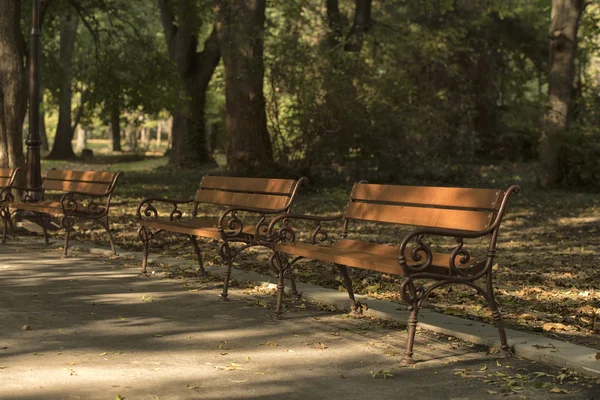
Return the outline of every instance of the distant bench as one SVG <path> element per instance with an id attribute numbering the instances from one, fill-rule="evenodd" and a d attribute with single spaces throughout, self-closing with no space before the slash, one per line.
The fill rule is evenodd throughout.
<path id="1" fill-rule="evenodd" d="M 408 340 L 403 363 L 413 364 L 413 346 L 419 310 L 423 302 L 434 289 L 451 284 L 462 284 L 472 287 L 486 300 L 499 333 L 502 350 L 508 351 L 508 346 L 501 316 L 496 304 L 492 283 L 492 270 L 500 226 L 510 195 L 520 191 L 519 186 L 512 186 L 507 190 L 378 185 L 359 183 L 354 185 L 345 211 L 342 215 L 327 217 L 293 214 L 282 215 L 272 220 L 267 233 L 275 254 L 271 260 L 272 266 L 279 271 L 277 313 L 281 313 L 281 305 L 283 290 L 283 277 L 291 272 L 296 262 L 304 258 L 336 263 L 351 300 L 351 310 L 357 311 L 351 280 L 346 267 L 350 267 L 403 276 L 404 280 L 400 288 L 400 296 L 408 306 L 410 313 L 408 324 Z M 399 247 L 348 238 L 350 224 L 360 221 L 418 226 L 401 240 Z M 317 225 L 310 235 L 310 243 L 296 242 L 297 236 L 291 222 L 294 218 L 312 221 Z M 327 241 L 327 234 L 322 227 L 322 222 L 343 220 L 342 239 L 331 245 L 324 245 Z M 448 251 L 434 252 L 429 244 L 424 240 L 428 237 L 445 238 Z M 479 252 L 478 257 L 472 256 L 465 239 L 489 237 L 487 245 L 470 242 Z M 418 282 L 414 280 L 434 281 L 430 284 Z M 482 279 L 485 288 L 477 284 Z"/>
<path id="2" fill-rule="evenodd" d="M 122 173 L 116 172 L 74 171 L 70 170 L 49 170 L 40 187 L 36 188 L 19 187 L 13 184 L 9 185 L 4 193 L 2 207 L 8 211 L 2 214 L 5 232 L 7 226 L 11 221 L 11 214 L 17 211 L 29 211 L 38 217 L 43 231 L 46 243 L 48 243 L 48 235 L 44 220 L 46 216 L 53 216 L 61 218 L 61 225 L 65 229 L 64 256 L 68 256 L 69 236 L 74 225 L 78 222 L 84 220 L 98 220 L 108 233 L 112 252 L 116 254 L 113 238 L 109 225 L 108 214 L 113 193 L 117 180 Z M 22 201 L 16 201 L 13 190 L 22 190 L 24 194 Z M 48 193 L 57 195 L 55 199 L 46 199 Z"/>
<path id="3" fill-rule="evenodd" d="M 146 274 L 149 251 L 149 243 L 158 233 L 165 232 L 183 234 L 191 240 L 197 258 L 200 274 L 205 273 L 200 249 L 196 237 L 221 240 L 219 252 L 227 266 L 221 298 L 227 298 L 229 281 L 234 258 L 246 248 L 261 245 L 262 235 L 266 232 L 268 217 L 290 212 L 299 187 L 305 180 L 252 178 L 213 176 L 204 176 L 193 200 L 177 200 L 154 197 L 143 200 L 138 206 L 136 215 L 140 225 L 138 235 L 144 246 L 142 265 L 142 273 Z M 215 217 L 198 215 L 201 207 L 208 205 L 214 205 L 220 207 L 220 217 Z M 157 207 L 162 204 L 168 208 L 162 214 Z M 241 243 L 236 249 L 229 245 L 233 243 Z M 187 214 L 179 207 L 183 205 L 187 206 Z"/>

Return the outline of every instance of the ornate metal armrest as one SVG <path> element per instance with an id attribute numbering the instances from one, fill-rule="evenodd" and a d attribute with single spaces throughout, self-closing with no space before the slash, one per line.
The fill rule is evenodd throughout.
<path id="1" fill-rule="evenodd" d="M 25 202 L 30 202 L 34 201 L 31 196 L 32 192 L 41 193 L 41 199 L 43 199 L 45 190 L 43 187 L 33 188 L 12 185 L 5 187 L 2 191 L 2 196 L 6 193 L 9 197 L 8 201 L 14 201 L 14 195 L 12 194 L 12 190 L 21 190 L 26 193 L 22 200 Z M 2 197 L 2 198 L 4 202 L 4 197 Z"/>
<path id="2" fill-rule="evenodd" d="M 188 204 L 193 202 L 193 199 L 189 200 L 179 200 L 160 198 L 146 198 L 140 202 L 137 208 L 136 215 L 137 219 L 149 218 L 158 219 L 158 210 L 154 207 L 153 202 L 159 202 L 164 203 L 171 204 L 173 208 L 169 215 L 169 219 L 172 221 L 176 219 L 180 219 L 183 215 L 182 211 L 178 208 L 180 204 Z"/>
<path id="3" fill-rule="evenodd" d="M 63 195 L 60 200 L 62 211 L 65 216 L 80 216 L 83 214 L 89 215 L 95 217 L 102 217 L 108 213 L 110 198 L 108 194 L 96 195 L 81 192 L 77 192 L 68 192 Z M 106 199 L 106 204 L 99 204 L 99 200 L 104 198 Z"/>
<path id="4" fill-rule="evenodd" d="M 242 212 L 251 213 L 260 218 L 254 229 L 255 241 L 266 241 L 265 233 L 268 225 L 266 222 L 266 216 L 279 214 L 286 211 L 289 208 L 275 209 L 267 209 L 252 207 L 235 206 L 227 209 L 220 215 L 217 226 L 218 230 L 225 238 L 230 239 L 240 236 L 244 230 L 244 222 L 238 217 L 237 213 Z"/>
<path id="5" fill-rule="evenodd" d="M 464 239 L 469 239 L 481 237 L 490 233 L 493 229 L 488 228 L 481 231 L 470 231 L 449 229 L 427 228 L 423 228 L 414 230 L 403 239 L 399 249 L 399 264 L 406 276 L 423 272 L 431 267 L 433 260 L 433 253 L 428 244 L 424 242 L 425 236 L 437 236 L 456 239 L 457 244 L 452 250 L 449 257 L 449 273 L 458 276 L 465 275 L 457 266 L 457 258 L 459 266 L 465 265 L 471 260 L 471 255 L 467 250 L 463 249 L 464 243 Z M 412 260 L 421 263 L 416 265 L 408 265 L 406 257 L 406 252 L 408 245 L 414 240 L 416 245 L 410 252 L 410 256 Z"/>
<path id="6" fill-rule="evenodd" d="M 284 214 L 281 214 L 272 219 L 266 231 L 265 237 L 267 241 L 274 243 L 283 241 L 286 242 L 293 242 L 296 238 L 296 233 L 289 223 L 290 219 L 297 219 L 315 222 L 315 226 L 310 235 L 312 245 L 313 244 L 326 241 L 328 238 L 328 233 L 322 229 L 322 223 L 336 221 L 343 218 L 343 214 L 332 216 L 320 216 L 292 213 L 288 213 Z M 278 224 L 281 225 L 277 228 Z"/>

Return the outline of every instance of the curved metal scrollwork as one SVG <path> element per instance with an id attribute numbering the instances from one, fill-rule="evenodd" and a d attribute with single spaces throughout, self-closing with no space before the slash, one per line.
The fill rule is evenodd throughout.
<path id="1" fill-rule="evenodd" d="M 468 270 L 464 269 L 458 268 L 456 264 L 456 260 L 460 257 L 458 260 L 460 266 L 464 266 L 466 264 L 471 260 L 471 256 L 469 252 L 463 248 L 464 242 L 462 237 L 456 237 L 457 246 L 453 250 L 451 253 L 449 263 L 450 269 L 450 273 L 454 275 L 464 276 L 468 276 Z"/>
<path id="2" fill-rule="evenodd" d="M 177 220 L 182 218 L 183 214 L 181 210 L 179 210 L 178 206 L 175 202 L 173 205 L 173 209 L 170 213 L 169 216 L 169 220 L 172 221 Z"/>
<path id="3" fill-rule="evenodd" d="M 400 293 L 401 297 L 405 304 L 409 305 L 409 310 L 413 305 L 417 305 L 419 308 L 421 303 L 426 297 L 426 291 L 422 285 L 415 286 L 414 281 L 410 278 L 406 278 L 402 283 L 400 289 Z"/>
<path id="4" fill-rule="evenodd" d="M 141 214 L 146 217 L 156 219 L 158 218 L 158 212 L 157 210 L 152 203 L 153 202 L 148 202 L 145 207 Z M 138 215 L 139 218 L 142 215 Z"/>
<path id="5" fill-rule="evenodd" d="M 260 241 L 267 241 L 269 240 L 268 235 L 268 229 L 269 225 L 266 220 L 266 216 L 262 215 L 260 220 L 259 221 L 256 225 L 255 232 L 255 240 Z"/>
<path id="6" fill-rule="evenodd" d="M 107 213 L 107 208 L 97 202 L 100 197 L 94 196 L 86 196 L 75 193 L 66 193 L 61 199 L 61 206 L 64 213 L 75 214 L 81 215 L 83 213 L 87 214 L 89 217 L 96 218 L 103 216 Z"/>
<path id="7" fill-rule="evenodd" d="M 283 219 L 282 221 L 282 225 L 277 231 L 277 237 L 278 241 L 285 242 L 294 242 L 296 238 L 296 234 L 294 230 L 290 224 L 288 219 Z"/>
<path id="8" fill-rule="evenodd" d="M 244 226 L 243 222 L 237 215 L 237 211 L 233 211 L 225 217 L 224 222 L 222 226 L 225 226 L 227 230 L 223 230 L 221 227 L 221 233 L 227 237 L 232 238 L 238 236 L 243 232 Z"/>
<path id="9" fill-rule="evenodd" d="M 415 240 L 417 245 L 410 251 L 411 259 L 419 264 L 408 266 L 404 254 L 400 254 L 399 260 L 401 264 L 404 263 L 404 267 L 408 269 L 411 273 L 421 272 L 426 270 L 431 267 L 433 260 L 433 254 L 429 246 L 423 241 L 424 235 L 416 235 Z M 423 261 L 423 256 L 425 256 L 425 260 Z"/>
<path id="10" fill-rule="evenodd" d="M 328 237 L 328 233 L 326 231 L 322 230 L 322 226 L 320 222 L 318 222 L 315 228 L 311 234 L 311 243 L 313 244 L 317 244 L 317 241 L 318 242 L 322 243 L 327 241 Z"/>

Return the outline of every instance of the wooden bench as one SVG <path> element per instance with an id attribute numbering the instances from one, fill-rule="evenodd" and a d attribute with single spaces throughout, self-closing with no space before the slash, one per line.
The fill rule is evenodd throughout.
<path id="1" fill-rule="evenodd" d="M 109 225 L 108 214 L 114 189 L 121 172 L 106 172 L 57 170 L 52 170 L 47 172 L 40 188 L 28 188 L 11 185 L 3 206 L 13 212 L 7 212 L 3 217 L 5 230 L 11 219 L 11 214 L 17 211 L 29 211 L 38 217 L 43 231 L 46 243 L 48 243 L 48 235 L 44 219 L 47 215 L 60 218 L 62 226 L 65 230 L 64 248 L 63 252 L 64 256 L 68 257 L 68 247 L 71 230 L 76 223 L 83 220 L 98 220 L 108 233 L 112 252 L 116 254 L 113 238 Z M 24 190 L 24 196 L 22 201 L 15 201 L 13 190 Z"/>
<path id="2" fill-rule="evenodd" d="M 423 302 L 434 289 L 451 284 L 462 284 L 472 287 L 486 300 L 498 329 L 502 350 L 509 351 L 502 319 L 495 301 L 492 283 L 492 271 L 500 225 L 506 209 L 510 195 L 520 191 L 519 186 L 512 186 L 507 190 L 379 185 L 374 184 L 356 183 L 353 188 L 346 210 L 341 216 L 323 217 L 294 214 L 281 215 L 272 220 L 267 232 L 274 253 L 270 264 L 279 271 L 277 313 L 281 312 L 281 300 L 283 292 L 283 277 L 291 272 L 298 260 L 305 258 L 337 264 L 350 298 L 352 311 L 356 312 L 356 305 L 350 279 L 346 267 L 360 268 L 405 277 L 399 289 L 401 298 L 409 307 L 408 338 L 403 364 L 413 364 L 413 346 L 418 314 Z M 365 222 L 417 226 L 394 245 L 372 243 L 349 237 L 349 228 L 352 223 Z M 312 221 L 317 225 L 310 236 L 310 244 L 296 241 L 297 236 L 290 222 L 294 219 L 302 219 Z M 327 233 L 322 227 L 322 222 L 342 220 L 341 240 L 327 246 Z M 429 243 L 432 238 L 445 241 L 448 251 L 434 251 Z"/>
<path id="3" fill-rule="evenodd" d="M 7 204 L 7 196 L 9 196 L 11 188 L 15 184 L 16 178 L 21 168 L 0 168 L 0 218 L 5 218 L 8 216 L 10 222 L 10 212 L 8 208 L 3 204 Z M 7 224 L 4 224 L 3 238 L 2 242 L 6 244 L 7 228 Z M 12 222 L 11 225 L 12 228 Z"/>
<path id="4" fill-rule="evenodd" d="M 147 198 L 138 205 L 137 218 L 140 225 L 138 235 L 144 246 L 142 265 L 142 273 L 146 274 L 149 246 L 149 242 L 159 233 L 168 232 L 186 235 L 192 242 L 201 274 L 205 273 L 200 250 L 196 238 L 199 237 L 222 240 L 219 250 L 220 255 L 227 265 L 221 298 L 227 299 L 229 281 L 233 261 L 240 252 L 250 247 L 260 245 L 268 224 L 267 219 L 268 215 L 278 215 L 282 213 L 289 213 L 299 187 L 307 178 L 297 180 L 287 179 L 241 178 L 235 177 L 204 176 L 193 200 L 178 200 L 159 198 Z M 218 218 L 198 215 L 201 205 L 217 205 L 222 211 Z M 154 203 L 163 203 L 170 207 L 165 217 L 161 218 Z M 188 205 L 189 213 L 185 217 L 180 205 Z M 240 243 L 242 247 L 232 248 L 231 243 Z"/>

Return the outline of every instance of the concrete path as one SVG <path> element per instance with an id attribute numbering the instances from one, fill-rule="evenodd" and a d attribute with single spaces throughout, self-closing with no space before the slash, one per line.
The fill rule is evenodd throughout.
<path id="1" fill-rule="evenodd" d="M 401 368 L 399 364 L 406 337 L 404 330 L 394 326 L 387 326 L 370 318 L 352 318 L 338 312 L 321 310 L 309 302 L 286 298 L 287 311 L 281 321 L 273 313 L 274 298 L 269 290 L 232 289 L 228 303 L 216 300 L 222 283 L 218 278 L 204 280 L 141 278 L 136 262 L 84 254 L 64 260 L 55 249 L 24 242 L 0 247 L 0 399 L 333 399 L 401 399 L 415 396 L 425 399 L 473 399 L 498 398 L 510 393 L 516 398 L 545 399 L 553 395 L 563 399 L 600 399 L 600 387 L 595 380 L 523 359 L 486 354 L 485 349 L 445 336 L 419 331 L 415 353 L 420 362 L 413 368 Z"/>

